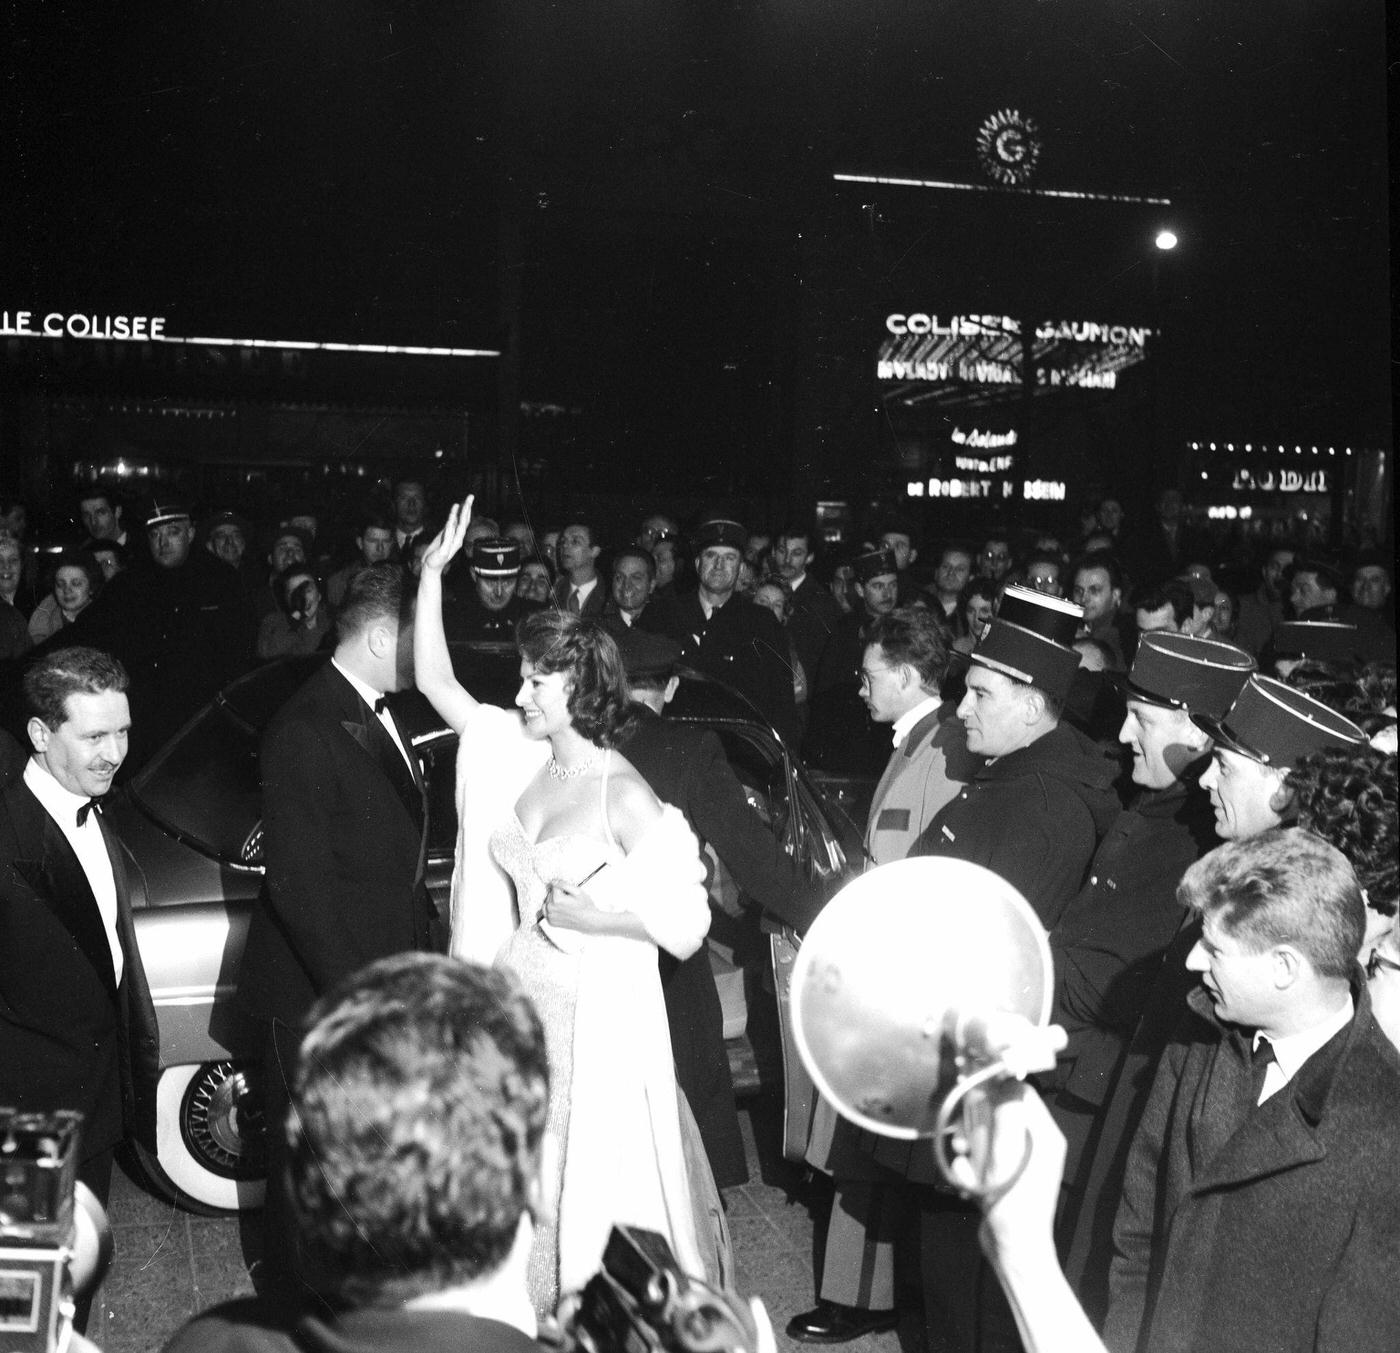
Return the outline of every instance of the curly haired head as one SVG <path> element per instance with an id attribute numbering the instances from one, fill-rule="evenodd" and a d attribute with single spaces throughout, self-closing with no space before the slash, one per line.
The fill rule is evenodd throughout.
<path id="1" fill-rule="evenodd" d="M 568 689 L 567 708 L 576 732 L 600 746 L 615 747 L 619 731 L 627 718 L 630 698 L 621 656 L 613 637 L 596 621 L 551 608 L 524 617 L 516 627 L 516 642 L 522 656 L 539 672 L 564 674 Z"/>
<path id="2" fill-rule="evenodd" d="M 1382 914 L 1395 915 L 1400 897 L 1400 837 L 1397 826 L 1397 758 L 1366 746 L 1356 748 L 1320 750 L 1302 758 L 1286 780 L 1296 795 L 1299 825 L 1322 837 L 1343 853 L 1352 865 L 1367 896 L 1368 905 Z"/>
<path id="3" fill-rule="evenodd" d="M 293 1208 L 313 1286 L 328 1299 L 357 1306 L 396 1303 L 488 1276 L 507 1258 L 535 1194 L 547 1108 L 549 1072 L 542 1028 L 529 1000 L 510 975 L 437 955 L 405 954 L 374 963 L 346 980 L 316 1005 L 298 1057 L 286 1127 Z"/>

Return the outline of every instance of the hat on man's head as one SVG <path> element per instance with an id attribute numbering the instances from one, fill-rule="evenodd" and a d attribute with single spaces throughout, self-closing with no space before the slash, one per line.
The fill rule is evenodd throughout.
<path id="1" fill-rule="evenodd" d="M 897 568 L 894 553 L 891 549 L 881 548 L 863 552 L 855 556 L 851 563 L 857 582 L 865 583 L 879 576 L 896 574 Z"/>
<path id="2" fill-rule="evenodd" d="M 239 514 L 231 510 L 224 510 L 216 513 L 204 521 L 202 529 L 205 539 L 209 539 L 215 531 L 224 526 L 234 526 L 244 534 L 245 538 L 249 535 L 251 530 L 250 523 Z"/>
<path id="3" fill-rule="evenodd" d="M 1214 606 L 1216 595 L 1218 589 L 1210 577 L 1189 573 L 1179 574 L 1179 580 L 1187 585 L 1191 592 L 1194 604 L 1197 609 L 1203 609 Z"/>
<path id="4" fill-rule="evenodd" d="M 1345 568 L 1339 555 L 1319 548 L 1314 548 L 1295 558 L 1293 569 L 1294 576 L 1300 573 L 1312 573 L 1316 575 L 1321 585 L 1343 591 L 1351 575 Z"/>
<path id="5" fill-rule="evenodd" d="M 970 653 L 970 662 L 1036 687 L 1061 703 L 1067 698 L 1079 667 L 1079 654 L 1073 649 L 997 616 Z"/>
<path id="6" fill-rule="evenodd" d="M 1142 634 L 1130 673 L 1108 673 L 1108 679 L 1126 698 L 1221 719 L 1230 710 L 1256 665 L 1252 657 L 1229 643 L 1165 631 Z"/>
<path id="7" fill-rule="evenodd" d="M 1290 621 L 1277 626 L 1270 644 L 1274 657 L 1299 657 L 1327 663 L 1354 663 L 1358 658 L 1357 625 L 1335 621 Z"/>
<path id="8" fill-rule="evenodd" d="M 668 636 L 639 629 L 634 625 L 609 630 L 615 640 L 622 659 L 626 676 L 630 682 L 646 678 L 670 678 L 681 656 L 681 646 Z"/>
<path id="9" fill-rule="evenodd" d="M 749 533 L 741 523 L 732 519 L 715 517 L 708 519 L 700 524 L 693 533 L 692 544 L 697 553 L 707 548 L 716 546 L 736 548 L 742 552 L 747 544 Z"/>
<path id="10" fill-rule="evenodd" d="M 169 522 L 183 520 L 189 522 L 192 516 L 187 506 L 172 500 L 155 497 L 145 501 L 142 517 L 146 528 L 150 529 Z"/>
<path id="11" fill-rule="evenodd" d="M 1364 732 L 1356 725 L 1317 700 L 1271 677 L 1251 675 L 1225 717 L 1216 719 L 1192 711 L 1192 721 L 1209 734 L 1218 745 L 1277 769 L 1292 769 L 1302 757 L 1312 752 L 1330 748 L 1354 748 L 1367 742 Z"/>
<path id="12" fill-rule="evenodd" d="M 1072 646 L 1083 617 L 1083 608 L 1070 601 L 1051 596 L 1020 585 L 1010 585 L 1005 588 L 996 613 L 1000 618 L 1065 646 Z"/>
<path id="13" fill-rule="evenodd" d="M 521 566 L 521 552 L 519 543 L 513 539 L 502 537 L 488 537 L 477 540 L 473 545 L 470 563 L 473 570 L 480 576 L 486 578 L 510 577 L 519 573 Z"/>

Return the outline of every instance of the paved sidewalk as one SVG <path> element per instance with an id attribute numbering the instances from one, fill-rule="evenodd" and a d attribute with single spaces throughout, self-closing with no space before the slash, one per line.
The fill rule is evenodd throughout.
<path id="1" fill-rule="evenodd" d="M 110 1211 L 116 1242 L 116 1259 L 92 1312 L 89 1335 L 105 1353 L 143 1353 L 157 1349 L 193 1312 L 252 1290 L 246 1263 L 256 1252 L 259 1219 L 193 1217 L 161 1200 L 119 1169 L 114 1179 Z M 740 1290 L 763 1297 L 776 1328 L 780 1353 L 792 1353 L 803 1346 L 787 1339 L 782 1330 L 789 1316 L 812 1305 L 813 1224 L 824 1216 L 827 1194 L 825 1181 L 804 1179 L 804 1172 L 780 1159 L 781 1116 L 766 1093 L 748 1101 L 740 1112 L 752 1180 L 726 1192 Z M 897 1333 L 871 1336 L 844 1346 L 851 1353 L 902 1353 L 921 1353 L 921 1338 L 916 1317 Z"/>

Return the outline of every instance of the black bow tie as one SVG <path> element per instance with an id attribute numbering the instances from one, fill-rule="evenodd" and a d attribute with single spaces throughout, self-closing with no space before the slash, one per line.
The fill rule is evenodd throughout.
<path id="1" fill-rule="evenodd" d="M 102 811 L 101 802 L 97 797 L 91 798 L 77 810 L 76 818 L 78 827 L 82 828 L 85 824 L 90 813 L 95 811 L 100 815 Z"/>
<path id="2" fill-rule="evenodd" d="M 373 707 L 373 712 L 377 715 L 382 714 L 388 707 L 387 695 L 382 695 L 375 700 Z"/>

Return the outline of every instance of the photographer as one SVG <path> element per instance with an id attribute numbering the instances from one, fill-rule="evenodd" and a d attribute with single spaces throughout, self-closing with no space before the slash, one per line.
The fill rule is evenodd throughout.
<path id="1" fill-rule="evenodd" d="M 242 1299 L 210 1309 L 185 1326 L 167 1346 L 167 1353 L 324 1353 L 390 1349 L 536 1353 L 536 1321 L 524 1280 L 541 1192 L 542 1146 L 548 1099 L 548 1072 L 543 1035 L 533 1007 L 508 975 L 425 954 L 406 954 L 376 962 L 342 983 L 313 1008 L 293 1078 L 286 1130 L 291 1209 L 299 1232 L 303 1278 L 322 1299 L 315 1310 L 281 1311 L 262 1299 Z"/>

